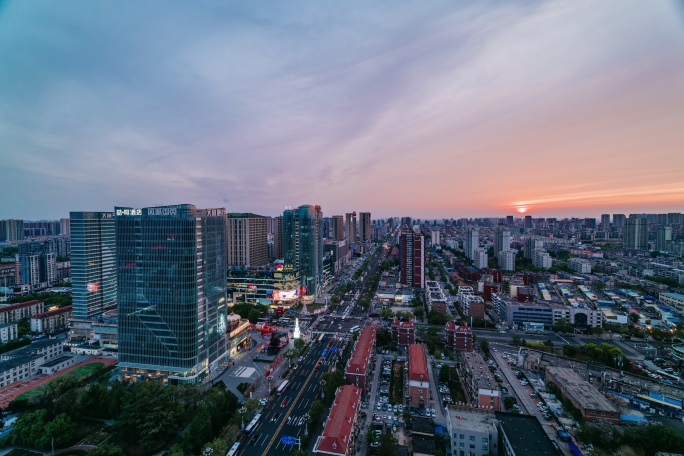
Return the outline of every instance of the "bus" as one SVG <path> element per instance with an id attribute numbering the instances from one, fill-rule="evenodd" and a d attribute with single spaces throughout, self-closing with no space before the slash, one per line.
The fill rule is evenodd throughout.
<path id="1" fill-rule="evenodd" d="M 357 325 L 357 326 L 352 327 L 349 331 L 351 334 L 355 333 L 360 330 L 360 326 Z"/>
<path id="2" fill-rule="evenodd" d="M 261 414 L 256 414 L 252 420 L 247 426 L 245 429 L 245 435 L 249 435 L 256 427 L 260 418 L 261 418 Z"/>
<path id="3" fill-rule="evenodd" d="M 324 334 L 321 334 L 318 340 L 318 342 L 322 342 L 323 338 L 324 338 Z"/>
<path id="4" fill-rule="evenodd" d="M 327 348 L 323 350 L 321 357 L 322 358 L 324 359 L 326 356 L 328 352 L 328 348 Z"/>
<path id="5" fill-rule="evenodd" d="M 226 454 L 226 456 L 233 456 L 237 453 L 238 447 L 239 449 L 240 443 L 239 442 L 235 442 L 234 444 L 229 450 Z"/>
<path id="6" fill-rule="evenodd" d="M 287 386 L 289 382 L 288 380 L 284 380 L 277 389 L 276 394 L 277 396 L 281 395 L 284 390 Z"/>
<path id="7" fill-rule="evenodd" d="M 666 372 L 662 370 L 658 370 L 655 374 L 659 375 L 664 382 L 669 383 L 679 384 L 680 382 L 680 377 L 671 373 Z"/>

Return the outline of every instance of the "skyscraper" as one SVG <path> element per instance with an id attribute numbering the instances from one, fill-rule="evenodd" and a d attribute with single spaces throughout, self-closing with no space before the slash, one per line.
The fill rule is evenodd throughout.
<path id="1" fill-rule="evenodd" d="M 283 216 L 278 216 L 274 219 L 276 224 L 274 234 L 274 254 L 276 259 L 284 259 L 283 242 Z"/>
<path id="2" fill-rule="evenodd" d="M 345 240 L 344 221 L 344 217 L 341 215 L 335 215 L 331 217 L 331 235 L 332 239 L 337 241 L 341 241 Z"/>
<path id="3" fill-rule="evenodd" d="M 119 314 L 119 363 L 122 379 L 135 381 L 152 378 L 159 378 L 170 383 L 193 383 L 201 381 L 226 353 L 225 337 L 226 327 L 226 209 L 200 209 L 188 204 L 137 209 L 116 207 L 115 211 Z"/>
<path id="4" fill-rule="evenodd" d="M 404 226 L 401 230 L 399 238 L 400 254 L 400 279 L 401 283 L 418 288 L 424 288 L 425 280 L 425 253 L 424 249 L 425 245 L 424 236 L 420 233 L 415 231 L 408 226 Z"/>
<path id="5" fill-rule="evenodd" d="M 346 213 L 346 236 L 347 244 L 351 246 L 356 242 L 357 238 L 357 229 L 356 212 Z"/>
<path id="6" fill-rule="evenodd" d="M 666 251 L 667 249 L 668 242 L 672 241 L 672 230 L 671 226 L 660 226 L 657 230 L 656 250 L 661 251 Z"/>
<path id="7" fill-rule="evenodd" d="M 359 212 L 359 240 L 363 243 L 370 242 L 371 238 L 371 212 Z"/>
<path id="8" fill-rule="evenodd" d="M 320 294 L 323 283 L 323 240 L 320 226 L 323 216 L 320 206 L 304 205 L 283 211 L 283 246 L 285 263 L 292 266 L 300 271 L 302 284 L 305 288 L 306 294 L 316 296 Z"/>
<path id="9" fill-rule="evenodd" d="M 73 300 L 73 318 L 90 319 L 103 313 L 106 309 L 115 307 L 117 303 L 116 296 L 117 291 L 115 221 L 113 212 L 70 212 L 72 290 Z"/>
<path id="10" fill-rule="evenodd" d="M 12 242 L 19 241 L 24 239 L 24 221 L 16 219 L 8 219 L 6 220 L 0 220 L 0 241 L 7 241 Z"/>
<path id="11" fill-rule="evenodd" d="M 644 250 L 648 249 L 648 223 L 646 219 L 631 213 L 625 222 L 624 233 L 624 248 L 627 249 Z"/>
<path id="12" fill-rule="evenodd" d="M 511 242 L 510 231 L 508 227 L 503 225 L 498 225 L 495 229 L 494 249 L 494 253 L 495 257 L 499 253 L 504 250 L 509 250 Z"/>
<path id="13" fill-rule="evenodd" d="M 475 256 L 475 251 L 479 246 L 479 232 L 478 228 L 473 227 L 469 227 L 466 231 L 465 248 L 465 253 L 467 258 L 474 260 Z"/>
<path id="14" fill-rule="evenodd" d="M 625 214 L 613 214 L 613 226 L 617 228 L 621 229 L 624 227 L 626 218 L 625 219 Z"/>
<path id="15" fill-rule="evenodd" d="M 601 220 L 602 230 L 605 231 L 609 231 L 610 229 L 610 214 L 602 214 L 601 216 Z"/>
<path id="16" fill-rule="evenodd" d="M 227 213 L 227 231 L 226 235 L 227 253 L 227 266 L 263 266 L 268 264 L 268 248 L 267 217 L 250 213 Z"/>

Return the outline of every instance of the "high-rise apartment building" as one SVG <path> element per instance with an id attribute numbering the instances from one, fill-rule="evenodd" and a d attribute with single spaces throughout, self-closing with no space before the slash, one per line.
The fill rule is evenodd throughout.
<path id="1" fill-rule="evenodd" d="M 440 244 L 440 231 L 438 230 L 432 230 L 431 233 L 431 245 L 435 246 L 439 246 Z"/>
<path id="2" fill-rule="evenodd" d="M 117 279 L 116 274 L 116 252 L 115 221 L 113 212 L 70 212 L 72 290 L 73 302 L 73 318 L 90 319 L 99 316 L 106 310 L 116 306 Z"/>
<path id="3" fill-rule="evenodd" d="M 8 219 L 6 220 L 0 220 L 0 241 L 4 241 L 13 242 L 20 241 L 24 239 L 24 221 L 16 219 Z"/>
<path id="4" fill-rule="evenodd" d="M 613 226 L 617 228 L 621 229 L 624 227 L 626 219 L 625 214 L 613 214 Z"/>
<path id="5" fill-rule="evenodd" d="M 269 263 L 268 258 L 268 248 L 267 217 L 250 213 L 227 213 L 227 220 L 226 240 L 227 250 L 227 266 L 251 266 L 255 267 L 267 265 Z"/>
<path id="6" fill-rule="evenodd" d="M 515 271 L 515 253 L 511 250 L 504 250 L 498 253 L 498 264 L 501 269 L 507 271 Z"/>
<path id="7" fill-rule="evenodd" d="M 346 219 L 346 236 L 347 244 L 351 246 L 353 244 L 357 241 L 357 228 L 356 211 L 351 213 L 347 213 L 345 217 Z"/>
<path id="8" fill-rule="evenodd" d="M 370 242 L 371 238 L 371 212 L 359 212 L 359 241 L 362 243 L 366 243 Z"/>
<path id="9" fill-rule="evenodd" d="M 226 209 L 197 209 L 193 204 L 141 208 L 116 208 L 115 213 L 119 314 L 119 365 L 122 379 L 133 381 L 157 378 L 173 384 L 200 382 L 226 353 L 225 335 L 227 326 L 226 279 Z"/>
<path id="10" fill-rule="evenodd" d="M 424 236 L 419 232 L 415 231 L 408 226 L 404 226 L 401 230 L 399 238 L 400 252 L 400 279 L 401 283 L 418 288 L 424 288 L 425 280 L 425 243 Z"/>
<path id="11" fill-rule="evenodd" d="M 534 259 L 534 254 L 536 250 L 544 248 L 544 240 L 539 238 L 531 237 L 527 237 L 525 241 L 524 256 L 527 259 Z"/>
<path id="12" fill-rule="evenodd" d="M 60 221 L 60 235 L 67 236 L 71 235 L 70 234 L 70 218 L 61 218 Z"/>
<path id="13" fill-rule="evenodd" d="M 304 205 L 283 211 L 283 244 L 285 264 L 300 270 L 302 284 L 305 288 L 306 294 L 316 296 L 320 294 L 323 283 L 323 239 L 320 227 L 323 216 L 320 206 L 308 205 Z"/>
<path id="14" fill-rule="evenodd" d="M 610 214 L 602 214 L 601 216 L 601 220 L 602 230 L 605 231 L 609 231 L 610 227 Z"/>
<path id="15" fill-rule="evenodd" d="M 465 246 L 465 253 L 467 258 L 474 260 L 475 256 L 475 251 L 479 246 L 479 232 L 478 228 L 473 227 L 469 227 L 466 231 Z"/>
<path id="16" fill-rule="evenodd" d="M 474 259 L 474 266 L 479 269 L 487 268 L 488 264 L 488 256 L 486 251 L 483 247 L 479 247 L 475 249 L 473 261 Z"/>
<path id="17" fill-rule="evenodd" d="M 494 254 L 498 255 L 501 251 L 510 249 L 511 239 L 511 234 L 509 229 L 507 226 L 499 225 L 495 228 L 494 247 Z"/>
<path id="18" fill-rule="evenodd" d="M 341 215 L 335 215 L 331 217 L 331 236 L 333 240 L 337 241 L 341 241 L 345 240 L 344 221 L 344 217 Z"/>
<path id="19" fill-rule="evenodd" d="M 648 223 L 646 219 L 632 213 L 625 222 L 624 231 L 624 248 L 627 249 L 644 250 L 648 249 Z"/>
<path id="20" fill-rule="evenodd" d="M 533 223 L 532 218 L 530 215 L 526 215 L 524 218 L 524 228 L 527 229 L 532 229 L 533 227 Z"/>
<path id="21" fill-rule="evenodd" d="M 667 251 L 668 242 L 672 241 L 672 226 L 659 226 L 657 230 L 656 250 L 661 251 Z"/>

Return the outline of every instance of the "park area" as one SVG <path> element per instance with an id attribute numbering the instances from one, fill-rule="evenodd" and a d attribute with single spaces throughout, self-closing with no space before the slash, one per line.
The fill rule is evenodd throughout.
<path id="1" fill-rule="evenodd" d="M 106 366 L 103 362 L 93 362 L 93 363 L 82 365 L 77 367 L 73 370 L 62 375 L 65 378 L 70 377 L 77 381 L 79 381 L 87 377 L 99 368 Z M 19 400 L 32 400 L 42 395 L 50 382 L 48 381 L 36 387 L 21 394 L 16 398 Z"/>

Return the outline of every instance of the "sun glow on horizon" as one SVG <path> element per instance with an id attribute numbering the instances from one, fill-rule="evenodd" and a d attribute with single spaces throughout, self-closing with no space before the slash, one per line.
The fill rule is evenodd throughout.
<path id="1" fill-rule="evenodd" d="M 516 208 L 517 212 L 522 214 L 526 212 L 527 212 L 528 208 L 524 206 L 520 206 Z"/>

